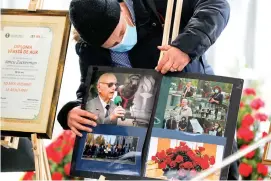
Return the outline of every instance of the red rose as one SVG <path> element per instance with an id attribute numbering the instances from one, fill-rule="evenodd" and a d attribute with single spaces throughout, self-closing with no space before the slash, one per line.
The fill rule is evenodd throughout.
<path id="1" fill-rule="evenodd" d="M 183 162 L 183 167 L 187 169 L 189 169 L 193 168 L 193 166 L 192 162 L 188 162 L 188 161 L 184 163 Z"/>
<path id="2" fill-rule="evenodd" d="M 260 108 L 265 106 L 264 102 L 259 98 L 255 99 L 250 103 L 250 105 L 253 109 L 258 110 Z"/>
<path id="3" fill-rule="evenodd" d="M 64 156 L 61 151 L 57 151 L 53 152 L 53 153 L 49 158 L 49 156 L 47 157 L 53 161 L 58 164 L 63 160 Z"/>
<path id="4" fill-rule="evenodd" d="M 208 160 L 207 160 L 204 159 L 200 161 L 200 165 L 203 170 L 204 168 L 204 170 L 209 168 L 210 164 L 209 166 Z"/>
<path id="5" fill-rule="evenodd" d="M 165 164 L 167 163 L 163 162 L 159 164 L 158 163 L 158 168 L 161 169 L 165 169 L 167 165 Z"/>
<path id="6" fill-rule="evenodd" d="M 254 89 L 252 88 L 247 88 L 245 89 L 244 89 L 243 93 L 246 95 L 251 95 L 256 96 L 256 93 Z"/>
<path id="7" fill-rule="evenodd" d="M 170 148 L 166 150 L 166 153 L 169 154 L 173 153 L 173 149 L 171 148 Z"/>
<path id="8" fill-rule="evenodd" d="M 255 119 L 261 121 L 266 121 L 268 118 L 269 117 L 265 114 L 261 113 L 256 113 L 255 115 Z"/>
<path id="9" fill-rule="evenodd" d="M 67 163 L 64 167 L 64 171 L 66 175 L 70 175 L 70 171 L 71 163 Z"/>
<path id="10" fill-rule="evenodd" d="M 187 154 L 187 156 L 191 158 L 193 161 L 196 156 L 194 152 L 192 151 L 188 151 Z"/>
<path id="11" fill-rule="evenodd" d="M 62 154 L 66 156 L 68 153 L 69 155 L 69 153 L 72 149 L 71 145 L 67 144 L 65 145 L 64 146 L 62 152 L 64 153 Z"/>
<path id="12" fill-rule="evenodd" d="M 251 142 L 249 141 L 253 140 L 254 136 L 253 130 L 252 132 L 249 128 L 245 127 L 240 127 L 237 132 L 237 137 L 238 139 L 242 139 L 246 141 L 247 142 Z"/>
<path id="13" fill-rule="evenodd" d="M 239 168 L 239 172 L 242 176 L 247 177 L 251 174 L 253 169 L 251 165 L 244 163 L 240 163 Z"/>
<path id="14" fill-rule="evenodd" d="M 263 132 L 262 134 L 262 138 L 266 137 L 268 134 L 269 133 Z"/>
<path id="15" fill-rule="evenodd" d="M 176 167 L 176 162 L 174 161 L 173 160 L 170 164 L 171 169 L 172 168 Z"/>
<path id="16" fill-rule="evenodd" d="M 180 155 L 178 155 L 175 160 L 177 163 L 183 162 L 183 157 Z"/>
<path id="17" fill-rule="evenodd" d="M 263 163 L 258 163 L 257 166 L 257 172 L 262 175 L 265 176 L 268 174 L 268 167 L 267 166 L 262 164 Z"/>
<path id="18" fill-rule="evenodd" d="M 241 122 L 241 124 L 243 127 L 247 127 L 251 126 L 254 122 L 254 118 L 250 115 L 252 114 L 246 114 L 243 118 Z"/>
<path id="19" fill-rule="evenodd" d="M 215 160 L 214 156 L 211 156 L 209 159 L 211 165 L 214 165 L 215 164 Z"/>
<path id="20" fill-rule="evenodd" d="M 246 105 L 242 102 L 241 101 L 239 107 L 242 108 Z"/>
<path id="21" fill-rule="evenodd" d="M 62 180 L 63 176 L 60 172 L 56 172 L 52 174 L 52 180 Z"/>
<path id="22" fill-rule="evenodd" d="M 33 180 L 34 172 L 27 172 L 22 179 L 23 180 Z"/>
<path id="23" fill-rule="evenodd" d="M 209 156 L 208 155 L 204 155 L 203 158 L 206 162 L 207 161 L 209 160 Z"/>
<path id="24" fill-rule="evenodd" d="M 180 142 L 180 146 L 185 146 L 186 144 L 186 142 Z"/>
<path id="25" fill-rule="evenodd" d="M 200 147 L 198 148 L 200 152 L 206 151 L 205 150 L 205 148 L 204 147 Z"/>
<path id="26" fill-rule="evenodd" d="M 157 156 L 159 160 L 162 160 L 166 159 L 166 154 L 164 150 L 163 149 L 160 153 L 159 152 Z"/>
<path id="27" fill-rule="evenodd" d="M 156 156 L 152 156 L 151 159 L 152 160 L 156 162 L 157 164 L 158 160 Z"/>
<path id="28" fill-rule="evenodd" d="M 172 161 L 172 160 L 169 156 L 168 158 L 166 158 L 165 162 L 168 166 Z"/>
<path id="29" fill-rule="evenodd" d="M 253 158 L 256 152 L 254 151 L 249 152 L 247 155 L 244 156 L 249 159 Z M 242 149 L 243 149 L 247 147 L 247 145 L 243 145 L 239 148 Z"/>

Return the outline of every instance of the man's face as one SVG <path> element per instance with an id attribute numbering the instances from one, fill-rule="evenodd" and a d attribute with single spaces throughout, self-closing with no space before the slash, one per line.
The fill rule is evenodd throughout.
<path id="1" fill-rule="evenodd" d="M 187 106 L 187 100 L 185 99 L 183 99 L 181 103 L 182 108 L 183 107 Z"/>
<path id="2" fill-rule="evenodd" d="M 187 85 L 187 87 L 191 87 L 191 82 L 188 82 Z"/>
<path id="3" fill-rule="evenodd" d="M 108 49 L 115 46 L 121 42 L 125 33 L 126 29 L 126 21 L 130 26 L 134 26 L 129 16 L 127 16 L 128 10 L 125 4 L 121 3 L 120 4 L 121 10 L 120 19 L 118 24 L 115 29 L 111 35 L 102 46 L 103 48 L 107 48 Z"/>
<path id="4" fill-rule="evenodd" d="M 117 81 L 116 77 L 112 75 L 107 76 L 101 77 L 97 86 L 99 95 L 105 100 L 109 101 L 109 100 L 113 98 L 114 93 L 116 89 Z"/>

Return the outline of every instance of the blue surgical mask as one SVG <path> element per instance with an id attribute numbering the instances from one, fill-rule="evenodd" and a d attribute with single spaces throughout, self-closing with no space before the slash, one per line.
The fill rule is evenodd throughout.
<path id="1" fill-rule="evenodd" d="M 137 42 L 137 34 L 136 27 L 134 26 L 130 26 L 126 21 L 126 29 L 125 33 L 121 42 L 115 46 L 110 48 L 110 50 L 117 52 L 126 52 L 132 49 Z"/>

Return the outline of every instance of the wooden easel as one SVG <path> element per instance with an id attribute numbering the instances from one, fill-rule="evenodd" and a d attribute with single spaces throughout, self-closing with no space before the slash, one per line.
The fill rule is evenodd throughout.
<path id="1" fill-rule="evenodd" d="M 42 139 L 38 139 L 36 132 L 35 134 L 31 134 L 31 139 L 33 147 L 34 158 L 35 166 L 36 180 L 52 180 L 51 177 L 51 173 L 50 171 L 48 159 L 45 147 L 44 146 L 43 141 Z M 28 11 L 36 11 L 37 9 L 41 9 L 43 5 L 44 0 L 30 0 L 28 8 Z"/>

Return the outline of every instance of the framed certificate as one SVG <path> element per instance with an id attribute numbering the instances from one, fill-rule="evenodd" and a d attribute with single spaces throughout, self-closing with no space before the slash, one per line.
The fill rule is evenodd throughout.
<path id="1" fill-rule="evenodd" d="M 44 138 L 50 138 L 52 134 L 59 94 L 65 60 L 70 29 L 70 23 L 68 17 L 68 11 L 55 11 L 39 10 L 35 12 L 29 12 L 25 10 L 2 9 L 1 30 L 1 122 L 1 130 L 3 135 L 16 136 L 30 136 L 30 134 L 35 133 Z"/>
<path id="2" fill-rule="evenodd" d="M 264 151 L 263 157 L 262 159 L 262 163 L 266 165 L 271 165 L 271 145 L 269 141 L 265 146 Z M 271 124 L 270 126 L 268 135 L 269 134 L 271 133 Z"/>

